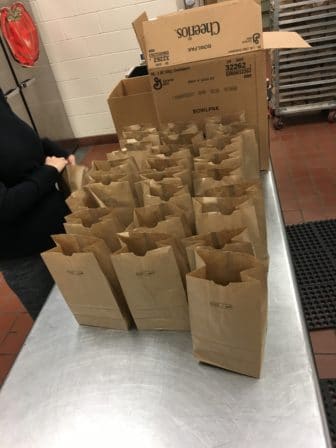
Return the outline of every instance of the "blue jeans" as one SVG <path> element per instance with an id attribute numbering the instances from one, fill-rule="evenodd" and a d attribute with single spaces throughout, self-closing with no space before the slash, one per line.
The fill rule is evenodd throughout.
<path id="1" fill-rule="evenodd" d="M 54 283 L 53 280 L 40 255 L 36 255 L 27 257 L 8 260 L 0 260 L 0 269 L 8 285 L 19 298 L 33 319 L 36 319 L 46 300 Z"/>

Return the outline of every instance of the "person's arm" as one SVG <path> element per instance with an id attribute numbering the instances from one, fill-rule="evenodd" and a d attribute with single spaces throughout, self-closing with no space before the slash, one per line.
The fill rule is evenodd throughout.
<path id="1" fill-rule="evenodd" d="M 53 157 L 47 157 L 46 164 L 35 170 L 20 183 L 12 187 L 7 188 L 4 183 L 0 182 L 0 223 L 10 223 L 14 221 L 26 212 L 33 208 L 36 203 L 45 195 L 55 188 L 55 184 L 59 178 L 59 174 L 67 163 L 66 159 Z"/>
<path id="2" fill-rule="evenodd" d="M 9 110 L 10 108 L 8 104 L 5 96 L 2 90 L 0 88 L 0 102 L 4 104 Z"/>
<path id="3" fill-rule="evenodd" d="M 63 149 L 58 145 L 54 142 L 46 138 L 41 139 L 41 140 L 43 147 L 45 156 L 52 156 L 68 158 L 70 154 L 67 150 Z"/>

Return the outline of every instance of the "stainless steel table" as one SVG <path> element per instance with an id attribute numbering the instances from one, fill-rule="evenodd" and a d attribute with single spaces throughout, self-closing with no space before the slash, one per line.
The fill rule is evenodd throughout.
<path id="1" fill-rule="evenodd" d="M 137 448 L 260 448 L 320 448 L 330 446 L 311 353 L 298 301 L 284 236 L 284 230 L 272 176 L 269 172 L 265 177 L 269 246 L 271 261 L 269 280 L 270 299 L 268 335 L 265 360 L 262 379 L 257 380 L 198 363 L 191 355 L 191 336 L 186 333 L 152 332 L 122 332 L 78 326 L 56 287 L 52 292 L 44 308 L 0 393 L 0 448 L 90 448 L 94 447 Z"/>

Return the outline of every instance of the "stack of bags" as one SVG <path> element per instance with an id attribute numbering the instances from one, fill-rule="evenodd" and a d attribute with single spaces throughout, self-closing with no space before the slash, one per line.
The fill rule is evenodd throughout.
<path id="1" fill-rule="evenodd" d="M 169 123 L 159 131 L 151 126 L 135 125 L 124 128 L 120 150 L 107 154 L 107 161 L 93 161 L 91 169 L 81 174 L 82 188 L 74 190 L 67 200 L 72 213 L 65 220 L 66 235 L 54 236 L 56 247 L 42 255 L 71 310 L 80 324 L 126 329 L 135 325 L 138 330 L 191 330 L 194 355 L 201 361 L 255 377 L 260 376 L 266 331 L 267 309 L 267 276 L 268 262 L 265 215 L 262 187 L 260 182 L 258 148 L 254 131 L 248 128 L 242 117 L 209 117 L 201 128 L 194 123 L 181 124 Z"/>

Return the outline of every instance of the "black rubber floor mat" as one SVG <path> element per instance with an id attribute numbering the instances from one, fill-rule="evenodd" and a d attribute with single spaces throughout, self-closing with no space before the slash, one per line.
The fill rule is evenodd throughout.
<path id="1" fill-rule="evenodd" d="M 332 442 L 332 446 L 336 448 L 336 379 L 325 379 L 320 381 L 320 386 L 328 423 L 331 438 Z"/>
<path id="2" fill-rule="evenodd" d="M 299 291 L 307 326 L 309 330 L 316 330 L 326 328 L 332 328 L 336 327 L 336 220 L 328 220 L 288 226 L 286 228 L 289 245 Z"/>

